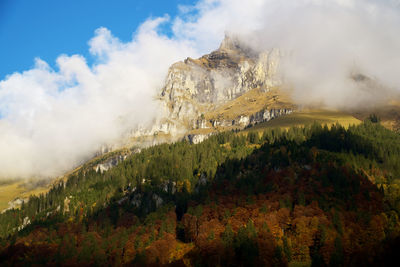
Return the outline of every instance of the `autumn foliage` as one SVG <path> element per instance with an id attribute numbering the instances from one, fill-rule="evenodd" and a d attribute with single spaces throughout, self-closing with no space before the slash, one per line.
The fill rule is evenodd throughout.
<path id="1" fill-rule="evenodd" d="M 369 124 L 346 130 L 338 126 L 329 129 L 314 125 L 307 129 L 293 129 L 286 132 L 265 132 L 257 138 L 236 133 L 223 133 L 195 146 L 184 142 L 156 147 L 135 156 L 106 174 L 89 172 L 72 177 L 65 189 L 58 187 L 53 190 L 59 194 L 36 199 L 20 210 L 14 210 L 0 216 L 4 234 L 0 244 L 0 260 L 3 265 L 92 266 L 286 266 L 384 266 L 396 257 L 396 247 L 400 247 L 399 199 L 397 183 L 398 168 L 391 161 L 400 153 L 399 146 L 382 141 L 379 149 L 369 142 L 370 134 L 388 136 L 387 140 L 400 140 L 395 134 Z M 12 223 L 20 224 L 27 215 L 33 222 L 20 231 L 9 230 Z M 65 197 L 70 199 L 68 212 L 48 209 L 64 202 Z"/>

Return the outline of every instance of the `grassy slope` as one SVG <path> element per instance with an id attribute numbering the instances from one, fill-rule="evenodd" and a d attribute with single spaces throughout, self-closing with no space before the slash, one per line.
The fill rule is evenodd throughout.
<path id="1" fill-rule="evenodd" d="M 381 107 L 377 107 L 362 111 L 358 111 L 354 112 L 354 117 L 355 117 L 362 120 L 366 119 L 372 113 L 377 115 L 380 119 L 383 126 L 391 130 L 398 131 L 400 131 L 400 101 L 398 101 L 392 100 L 387 106 Z"/>
<path id="2" fill-rule="evenodd" d="M 49 186 L 44 186 L 32 187 L 24 181 L 16 181 L 12 182 L 3 184 L 0 185 L 0 211 L 1 211 L 9 207 L 9 202 L 17 198 L 26 199 L 24 198 L 29 198 L 30 195 L 39 195 L 39 194 L 47 192 L 50 188 Z"/>
<path id="3" fill-rule="evenodd" d="M 20 184 L 20 182 L 11 182 L 13 183 L 4 184 L 0 185 L 0 210 L 3 210 L 7 208 L 8 206 L 8 202 L 20 196 L 21 193 L 23 193 L 23 188 L 19 186 Z"/>
<path id="4" fill-rule="evenodd" d="M 289 97 L 285 94 L 278 88 L 274 88 L 267 92 L 262 92 L 258 89 L 254 89 L 247 92 L 241 96 L 223 105 L 212 111 L 205 114 L 205 119 L 208 121 L 212 119 L 227 119 L 225 120 L 235 119 L 243 115 L 251 115 L 260 111 L 266 108 L 268 109 L 277 108 L 294 108 L 294 106 L 291 102 Z"/>
<path id="5" fill-rule="evenodd" d="M 241 116 L 250 116 L 264 109 L 271 109 L 280 108 L 295 109 L 295 106 L 292 104 L 289 96 L 278 88 L 274 88 L 267 92 L 263 92 L 257 88 L 249 91 L 237 98 L 224 104 L 221 106 L 204 114 L 204 118 L 206 121 L 209 128 L 203 129 L 196 129 L 192 130 L 187 134 L 208 134 L 214 132 L 218 132 L 241 128 L 237 126 L 222 126 L 212 127 L 210 120 L 233 120 L 238 118 Z"/>
<path id="6" fill-rule="evenodd" d="M 249 129 L 252 130 L 256 129 L 273 128 L 277 127 L 280 128 L 289 128 L 293 126 L 301 126 L 313 124 L 315 122 L 322 124 L 327 124 L 328 126 L 333 124 L 338 123 L 346 127 L 353 124 L 357 125 L 362 122 L 358 119 L 347 113 L 337 111 L 319 110 L 305 110 L 303 111 L 299 111 L 288 115 L 282 116 L 267 122 L 261 123 Z"/>

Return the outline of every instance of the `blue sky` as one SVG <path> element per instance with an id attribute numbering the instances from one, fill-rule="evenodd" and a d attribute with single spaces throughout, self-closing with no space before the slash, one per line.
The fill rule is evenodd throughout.
<path id="1" fill-rule="evenodd" d="M 87 42 L 93 37 L 95 29 L 102 27 L 106 27 L 117 37 L 123 41 L 129 41 L 138 25 L 150 17 L 162 16 L 167 13 L 173 18 L 178 12 L 178 5 L 186 5 L 195 3 L 197 1 L 191 0 L 96 0 L 0 0 L 0 80 L 4 80 L 5 75 L 30 69 L 34 64 L 34 58 L 39 57 L 54 67 L 55 59 L 61 54 L 82 54 L 90 63 L 91 59 L 89 54 Z"/>

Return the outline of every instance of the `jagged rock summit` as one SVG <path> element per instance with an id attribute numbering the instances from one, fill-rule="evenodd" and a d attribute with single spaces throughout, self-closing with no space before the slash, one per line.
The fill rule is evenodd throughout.
<path id="1" fill-rule="evenodd" d="M 153 145 L 158 143 L 175 141 L 185 137 L 190 140 L 201 140 L 218 131 L 241 128 L 287 114 L 292 112 L 295 107 L 289 98 L 280 88 L 282 81 L 279 71 L 279 63 L 283 53 L 278 49 L 260 52 L 253 49 L 236 37 L 227 35 L 218 49 L 197 59 L 188 58 L 171 66 L 166 77 L 164 85 L 161 89 L 158 98 L 163 111 L 161 115 L 151 128 L 140 128 L 131 132 L 128 146 L 136 145 L 143 146 Z"/>
<path id="2" fill-rule="evenodd" d="M 218 49 L 197 59 L 188 58 L 181 62 L 173 64 L 170 68 L 163 88 L 161 92 L 160 99 L 164 104 L 166 111 L 165 122 L 170 125 L 167 127 L 159 127 L 165 129 L 171 129 L 171 125 L 183 132 L 198 128 L 207 128 L 207 122 L 198 122 L 199 118 L 204 119 L 206 114 L 217 109 L 225 104 L 238 98 L 251 91 L 256 89 L 263 93 L 271 91 L 282 83 L 278 70 L 281 53 L 278 49 L 259 53 L 253 50 L 241 42 L 237 37 L 226 36 Z M 250 116 L 254 114 L 240 114 Z"/>

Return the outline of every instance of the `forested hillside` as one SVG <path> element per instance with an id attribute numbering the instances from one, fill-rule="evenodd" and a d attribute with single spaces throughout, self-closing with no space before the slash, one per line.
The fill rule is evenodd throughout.
<path id="1" fill-rule="evenodd" d="M 301 128 L 291 128 L 287 130 L 273 129 L 245 132 L 225 132 L 214 135 L 200 144 L 192 145 L 185 141 L 151 147 L 132 155 L 112 169 L 102 173 L 89 168 L 83 169 L 56 185 L 45 195 L 33 197 L 19 209 L 9 210 L 0 215 L 0 262 L 5 265 L 25 266 L 31 264 L 75 266 L 96 265 L 257 266 L 381 266 L 389 264 L 400 246 L 400 185 L 400 135 L 384 128 L 372 118 L 359 125 L 346 129 L 339 125 L 328 127 L 316 124 Z"/>

